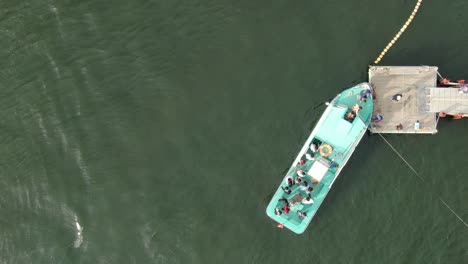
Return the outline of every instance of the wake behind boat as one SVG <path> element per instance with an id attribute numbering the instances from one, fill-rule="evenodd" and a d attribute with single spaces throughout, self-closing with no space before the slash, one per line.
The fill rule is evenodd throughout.
<path id="1" fill-rule="evenodd" d="M 301 150 L 289 169 L 280 186 L 275 193 L 266 210 L 268 216 L 279 223 L 280 227 L 285 227 L 298 234 L 303 233 L 309 224 L 331 188 L 334 182 L 364 135 L 371 121 L 373 110 L 373 98 L 371 86 L 367 83 L 363 83 L 345 90 L 334 98 L 329 104 Z"/>

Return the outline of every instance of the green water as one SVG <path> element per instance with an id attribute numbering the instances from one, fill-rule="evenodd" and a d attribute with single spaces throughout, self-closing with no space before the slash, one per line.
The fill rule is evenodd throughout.
<path id="1" fill-rule="evenodd" d="M 357 0 L 341 1 L 234 1 L 196 0 L 135 1 L 7 0 L 0 3 L 0 111 L 0 263 L 468 263 L 468 229 L 438 199 L 439 194 L 466 222 L 468 218 L 468 195 L 466 150 L 468 146 L 467 121 L 441 120 L 436 136 L 388 136 L 389 140 L 421 175 L 427 184 L 423 183 L 378 136 L 365 137 L 306 232 L 300 236 L 277 228 L 264 212 L 268 201 L 324 108 L 317 105 L 336 95 L 342 89 L 366 80 L 367 68 L 406 19 L 416 1 Z M 412 25 L 382 61 L 381 65 L 437 65 L 443 75 L 453 79 L 467 78 L 465 45 L 468 35 L 464 21 L 468 1 L 425 1 Z M 83 229 L 79 236 L 75 218 Z"/>

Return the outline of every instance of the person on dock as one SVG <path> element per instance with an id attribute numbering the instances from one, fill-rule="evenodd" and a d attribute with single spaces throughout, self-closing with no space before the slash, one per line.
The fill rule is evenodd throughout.
<path id="1" fill-rule="evenodd" d="M 383 120 L 383 116 L 381 114 L 377 114 L 376 116 L 371 119 L 372 122 L 377 123 L 382 121 Z"/>
<path id="2" fill-rule="evenodd" d="M 459 94 L 468 94 L 468 85 L 464 84 L 459 88 Z"/>
<path id="3" fill-rule="evenodd" d="M 309 185 L 310 184 L 306 181 L 303 181 L 303 184 L 300 188 L 301 190 L 306 191 L 308 189 Z"/>
<path id="4" fill-rule="evenodd" d="M 396 101 L 397 102 L 401 100 L 403 96 L 402 94 L 396 94 L 392 96 L 392 101 Z"/>
<path id="5" fill-rule="evenodd" d="M 398 131 L 403 130 L 403 126 L 400 122 L 400 124 L 396 126 L 396 128 Z"/>

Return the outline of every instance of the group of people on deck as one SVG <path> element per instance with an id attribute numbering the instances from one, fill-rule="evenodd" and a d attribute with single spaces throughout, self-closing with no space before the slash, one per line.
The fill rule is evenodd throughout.
<path id="1" fill-rule="evenodd" d="M 293 192 L 293 188 L 300 191 L 296 195 L 289 200 L 284 197 L 278 200 L 279 205 L 275 210 L 275 215 L 289 214 L 291 206 L 301 203 L 305 205 L 315 203 L 311 196 L 314 189 L 312 185 L 316 183 L 309 182 L 306 176 L 308 174 L 301 168 L 306 165 L 306 160 L 314 160 L 313 152 L 317 152 L 317 145 L 313 142 L 310 147 L 312 154 L 306 153 L 304 156 L 305 159 L 301 159 L 298 164 L 296 168 L 296 175 L 292 176 L 288 175 L 285 180 L 285 185 L 281 187 L 285 194 L 285 195 L 289 195 Z M 297 213 L 300 220 L 304 219 L 307 215 L 307 213 L 299 210 Z"/>

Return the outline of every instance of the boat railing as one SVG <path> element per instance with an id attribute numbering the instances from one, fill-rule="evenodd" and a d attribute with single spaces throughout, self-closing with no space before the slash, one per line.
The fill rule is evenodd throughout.
<path id="1" fill-rule="evenodd" d="M 364 127 L 358 136 L 358 140 L 355 140 L 353 144 L 351 145 L 343 158 L 343 161 L 338 168 L 335 174 L 336 175 L 332 181 L 329 186 L 330 189 L 337 178 L 340 173 L 342 169 L 346 164 L 350 157 L 353 153 L 355 149 L 361 140 L 367 130 L 367 127 Z"/>
<path id="2" fill-rule="evenodd" d="M 341 104 L 335 104 L 334 106 L 338 108 L 349 109 L 349 107 L 345 105 Z"/>

